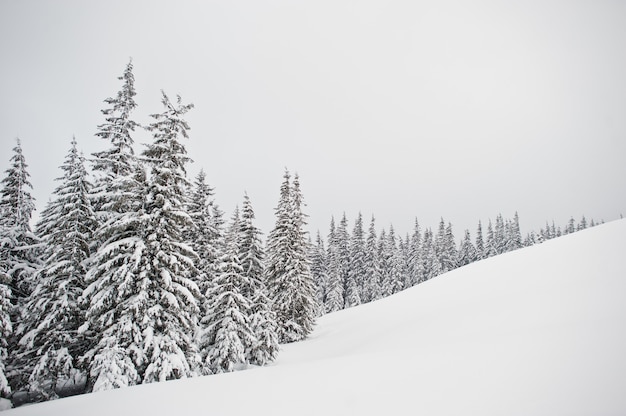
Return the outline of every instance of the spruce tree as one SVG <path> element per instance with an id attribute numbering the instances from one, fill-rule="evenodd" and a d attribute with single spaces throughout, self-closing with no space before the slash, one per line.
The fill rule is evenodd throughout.
<path id="1" fill-rule="evenodd" d="M 7 397 L 11 394 L 11 389 L 7 377 L 7 372 L 6 365 L 8 357 L 8 349 L 9 345 L 8 340 L 12 337 L 13 327 L 10 314 L 12 308 L 11 301 L 11 295 L 10 282 L 6 274 L 0 274 L 0 398 Z"/>
<path id="2" fill-rule="evenodd" d="M 458 254 L 458 266 L 461 267 L 472 263 L 477 260 L 476 250 L 473 244 L 472 244 L 469 230 L 465 230 L 465 234 L 460 246 Z"/>
<path id="3" fill-rule="evenodd" d="M 96 254 L 94 267 L 88 273 L 89 285 L 83 294 L 90 307 L 87 312 L 88 324 L 82 329 L 92 328 L 98 335 L 97 345 L 88 352 L 86 358 L 91 360 L 91 373 L 95 390 L 112 388 L 141 382 L 145 383 L 185 377 L 193 374 L 199 359 L 192 337 L 197 325 L 199 289 L 192 279 L 197 270 L 194 265 L 197 257 L 192 248 L 184 243 L 183 234 L 194 225 L 184 208 L 186 185 L 185 166 L 189 159 L 180 138 L 187 138 L 189 127 L 183 116 L 193 105 L 183 105 L 179 96 L 175 106 L 163 92 L 164 112 L 151 116 L 156 120 L 150 126 L 154 139 L 143 153 L 143 159 L 151 171 L 144 186 L 136 190 L 142 197 L 141 208 L 118 218 L 103 233 L 107 238 Z M 111 381 L 110 374 L 120 374 Z"/>
<path id="4" fill-rule="evenodd" d="M 215 277 L 217 271 L 220 249 L 223 237 L 221 228 L 221 212 L 219 212 L 220 218 L 216 222 L 215 214 L 217 206 L 212 198 L 214 193 L 213 189 L 206 183 L 206 175 L 202 169 L 196 177 L 193 187 L 189 196 L 187 211 L 192 221 L 194 226 L 185 231 L 185 240 L 189 242 L 195 252 L 198 256 L 196 282 L 202 293 L 206 293 Z"/>
<path id="5" fill-rule="evenodd" d="M 30 221 L 35 208 L 34 199 L 31 195 L 32 186 L 30 182 L 25 159 L 19 139 L 17 139 L 10 162 L 10 167 L 5 171 L 6 175 L 0 183 L 3 187 L 0 191 L 0 397 L 8 395 L 11 390 L 10 385 L 23 387 L 23 375 L 17 358 L 13 352 L 17 349 L 14 331 L 19 320 L 19 309 L 30 294 L 34 284 L 33 275 L 39 266 L 38 250 L 39 238 L 32 232 Z"/>
<path id="6" fill-rule="evenodd" d="M 307 255 L 308 251 L 306 234 L 304 230 L 305 216 L 302 211 L 303 201 L 297 174 L 291 186 L 289 172 L 286 170 L 281 188 L 279 201 L 276 211 L 276 225 L 269 235 L 267 247 L 268 257 L 266 271 L 266 280 L 274 311 L 277 318 L 279 338 L 280 342 L 285 343 L 301 340 L 312 332 L 315 321 L 315 290 Z"/>
<path id="7" fill-rule="evenodd" d="M 246 346 L 246 354 L 248 362 L 257 365 L 264 365 L 274 360 L 277 356 L 279 350 L 276 317 L 272 310 L 265 283 L 263 266 L 264 258 L 264 252 L 260 236 L 262 231 L 254 225 L 255 215 L 249 197 L 245 193 L 242 208 L 239 236 L 239 253 L 244 279 L 248 286 L 242 286 L 242 295 L 248 299 L 251 306 L 250 313 L 250 328 L 254 336 L 252 344 Z"/>
<path id="8" fill-rule="evenodd" d="M 238 209 L 234 211 L 232 221 L 225 238 L 225 247 L 213 286 L 205 296 L 209 304 L 204 322 L 205 328 L 201 346 L 203 350 L 205 367 L 208 373 L 213 374 L 233 371 L 248 362 L 246 351 L 252 347 L 256 341 L 250 325 L 250 319 L 252 306 L 249 300 L 241 293 L 250 288 L 251 284 L 244 271 L 240 257 L 241 226 Z"/>
<path id="9" fill-rule="evenodd" d="M 420 256 L 421 254 L 422 236 L 418 220 L 416 217 L 415 221 L 413 233 L 408 244 L 408 256 L 407 260 L 408 266 L 408 271 L 410 286 L 414 286 L 422 281 L 423 271 L 423 267 Z"/>
<path id="10" fill-rule="evenodd" d="M 487 233 L 487 237 L 485 243 L 485 247 L 484 258 L 492 257 L 498 254 L 497 243 L 494 233 L 492 223 L 490 219 L 488 223 Z"/>
<path id="11" fill-rule="evenodd" d="M 78 366 L 78 359 L 84 352 L 85 341 L 77 335 L 77 330 L 84 322 L 84 310 L 78 301 L 85 287 L 85 277 L 92 248 L 93 235 L 97 226 L 97 220 L 90 203 L 89 194 L 90 185 L 84 165 L 84 159 L 78 152 L 74 138 L 70 150 L 61 168 L 64 172 L 61 183 L 54 192 L 54 198 L 42 212 L 37 228 L 44 247 L 42 266 L 35 275 L 37 285 L 22 309 L 22 322 L 17 332 L 21 337 L 17 355 L 30 389 L 48 399 L 81 391 L 84 387 L 84 370 Z"/>
<path id="12" fill-rule="evenodd" d="M 480 220 L 479 220 L 477 228 L 476 240 L 475 241 L 476 259 L 477 261 L 482 259 L 486 257 L 482 230 L 482 224 Z"/>
<path id="13" fill-rule="evenodd" d="M 325 306 L 328 281 L 328 268 L 326 250 L 324 242 L 318 230 L 316 238 L 316 242 L 311 249 L 311 271 L 316 287 L 316 298 L 318 306 L 318 311 L 317 315 L 320 316 L 325 313 Z"/>
<path id="14" fill-rule="evenodd" d="M 505 225 L 505 223 L 501 214 L 498 214 L 495 225 L 493 241 L 495 253 L 494 255 L 502 254 L 506 252 L 507 244 L 507 235 Z"/>
<path id="15" fill-rule="evenodd" d="M 393 227 L 391 224 L 387 239 L 387 249 L 389 265 L 389 281 L 391 294 L 395 294 L 404 289 L 404 282 L 405 278 L 403 273 L 405 268 L 403 265 L 404 262 L 402 248 L 402 242 L 401 238 L 397 238 Z"/>
<path id="16" fill-rule="evenodd" d="M 349 239 L 348 226 L 348 221 L 344 211 L 336 231 L 336 240 L 338 260 L 339 274 L 342 289 L 343 303 L 342 308 L 346 308 L 350 304 L 348 298 L 349 294 L 354 302 L 357 288 L 353 285 L 349 288 L 349 283 L 348 276 L 350 264 Z"/>
<path id="17" fill-rule="evenodd" d="M 392 271 L 392 259 L 395 246 L 395 235 L 390 238 L 384 228 L 380 234 L 378 244 L 377 256 L 379 261 L 379 265 L 381 276 L 380 283 L 381 297 L 384 298 L 393 294 L 394 285 Z"/>
<path id="18" fill-rule="evenodd" d="M 32 186 L 29 179 L 30 175 L 27 170 L 27 166 L 19 138 L 16 145 L 13 149 L 14 155 L 10 158 L 11 166 L 5 172 L 6 176 L 1 181 L 2 188 L 0 192 L 0 275 L 4 276 L 4 280 L 9 282 L 11 290 L 13 304 L 19 303 L 30 294 L 33 285 L 32 276 L 39 266 L 36 246 L 40 241 L 32 231 L 30 224 L 32 214 L 35 209 L 34 199 L 31 195 Z"/>
<path id="19" fill-rule="evenodd" d="M 339 252 L 339 246 L 334 218 L 331 218 L 330 231 L 328 237 L 328 250 L 327 254 L 328 268 L 327 272 L 328 274 L 325 303 L 325 311 L 328 313 L 337 311 L 343 309 L 344 305 L 343 287 L 341 275 L 341 264 Z"/>
<path id="20" fill-rule="evenodd" d="M 433 238 L 433 231 L 430 229 L 426 229 L 424 233 L 421 256 L 424 273 L 424 281 L 428 280 L 442 273 L 441 264 L 437 257 L 435 246 L 435 242 Z"/>
<path id="21" fill-rule="evenodd" d="M 117 79 L 124 82 L 122 87 L 115 96 L 103 100 L 109 107 L 101 111 L 105 117 L 105 123 L 98 126 L 97 137 L 110 142 L 110 147 L 106 150 L 94 153 L 93 164 L 92 168 L 97 175 L 92 193 L 92 202 L 95 210 L 102 216 L 103 222 L 115 215 L 132 209 L 132 193 L 133 186 L 127 182 L 132 181 L 137 168 L 133 147 L 134 142 L 131 135 L 139 125 L 131 119 L 131 114 L 136 107 L 133 69 L 132 60 L 127 65 L 122 76 Z"/>
<path id="22" fill-rule="evenodd" d="M 520 229 L 519 220 L 519 216 L 516 211 L 513 220 L 509 222 L 509 226 L 507 228 L 507 237 L 506 239 L 507 243 L 506 247 L 506 251 L 512 251 L 523 247 L 523 243 Z"/>
<path id="23" fill-rule="evenodd" d="M 380 269 L 378 253 L 376 229 L 375 228 L 375 217 L 372 216 L 365 245 L 366 258 L 365 261 L 365 276 L 363 301 L 364 303 L 379 299 L 382 297 L 380 284 L 382 278 Z"/>
<path id="24" fill-rule="evenodd" d="M 363 283 L 365 275 L 365 244 L 362 217 L 361 213 L 359 213 L 355 222 L 349 246 L 349 255 L 348 262 L 346 295 L 345 304 L 346 308 L 356 306 L 362 303 L 361 296 L 363 289 Z"/>

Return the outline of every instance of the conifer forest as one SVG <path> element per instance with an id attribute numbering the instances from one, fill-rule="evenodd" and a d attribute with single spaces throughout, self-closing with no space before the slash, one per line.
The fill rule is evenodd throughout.
<path id="1" fill-rule="evenodd" d="M 415 219 L 413 232 L 402 236 L 391 227 L 380 230 L 374 217 L 349 219 L 344 215 L 330 220 L 328 229 L 309 236 L 305 200 L 298 174 L 285 170 L 275 208 L 275 226 L 265 237 L 255 223 L 253 201 L 244 193 L 239 207 L 227 215 L 220 208 L 210 178 L 202 171 L 193 179 L 186 174 L 191 160 L 185 148 L 190 128 L 185 116 L 195 106 L 162 93 L 162 112 L 152 115 L 149 125 L 141 125 L 132 118 L 136 108 L 133 65 L 129 62 L 120 78 L 120 90 L 105 100 L 101 124 L 93 128 L 104 150 L 83 156 L 76 139 L 71 139 L 55 189 L 34 225 L 30 225 L 35 207 L 27 161 L 18 139 L 1 181 L 0 198 L 0 397 L 10 399 L 14 406 L 133 385 L 228 372 L 269 364 L 280 354 L 281 344 L 303 341 L 313 331 L 317 316 L 381 299 L 462 266 L 594 226 L 595 220 L 571 219 L 563 227 L 547 222 L 544 228 L 522 235 L 518 213 L 507 219 L 502 215 L 455 236 L 452 224 L 442 218 L 436 229 L 424 227 Z M 133 137 L 138 129 L 147 129 L 153 140 L 136 153 Z"/>

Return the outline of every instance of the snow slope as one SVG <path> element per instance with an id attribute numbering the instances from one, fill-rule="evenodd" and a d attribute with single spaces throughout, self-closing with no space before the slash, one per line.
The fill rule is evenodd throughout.
<path id="1" fill-rule="evenodd" d="M 620 220 L 467 266 L 386 299 L 322 317 L 309 340 L 285 346 L 278 360 L 273 366 L 216 376 L 153 384 L 75 397 L 6 411 L 6 416 L 31 415 L 218 415 L 347 415 L 352 414 L 467 415 L 626 415 L 626 220 Z"/>

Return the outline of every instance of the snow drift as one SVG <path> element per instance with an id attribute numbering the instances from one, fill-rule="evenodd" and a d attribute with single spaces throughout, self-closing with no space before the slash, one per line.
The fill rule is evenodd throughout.
<path id="1" fill-rule="evenodd" d="M 6 411 L 5 415 L 123 415 L 127 414 L 242 415 L 398 414 L 417 415 L 609 415 L 626 413 L 626 220 L 620 220 L 467 266 L 380 301 L 331 314 L 320 319 L 312 336 L 304 342 L 286 345 L 275 365 L 235 373 L 140 386 L 68 398 Z"/>

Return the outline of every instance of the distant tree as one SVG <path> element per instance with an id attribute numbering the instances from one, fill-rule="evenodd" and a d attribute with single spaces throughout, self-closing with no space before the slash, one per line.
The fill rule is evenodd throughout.
<path id="1" fill-rule="evenodd" d="M 578 225 L 577 230 L 583 230 L 587 228 L 587 221 L 584 215 L 583 215 L 581 220 L 579 224 Z"/>
<path id="2" fill-rule="evenodd" d="M 442 273 L 441 264 L 437 257 L 435 246 L 435 242 L 433 240 L 433 233 L 431 229 L 427 229 L 424 233 L 421 256 L 424 271 L 423 280 L 424 281 L 428 280 Z"/>
<path id="3" fill-rule="evenodd" d="M 242 212 L 239 230 L 239 239 L 238 250 L 244 277 L 243 282 L 248 283 L 242 287 L 242 294 L 250 303 L 250 328 L 254 336 L 250 345 L 246 345 L 247 362 L 258 365 L 264 365 L 272 361 L 277 357 L 279 348 L 278 339 L 276 317 L 272 310 L 265 283 L 263 266 L 264 258 L 264 251 L 260 237 L 261 233 L 260 229 L 254 224 L 255 216 L 249 196 L 245 193 L 242 208 Z"/>
<path id="4" fill-rule="evenodd" d="M 435 241 L 435 252 L 440 265 L 440 269 L 442 273 L 452 270 L 456 267 L 457 252 L 456 251 L 456 242 L 455 244 L 451 223 L 446 226 L 442 217 L 441 219 Z"/>
<path id="5" fill-rule="evenodd" d="M 403 262 L 404 262 L 402 250 L 398 243 L 402 240 L 397 238 L 393 225 L 391 225 L 387 237 L 387 246 L 389 274 L 388 273 L 391 294 L 395 294 L 404 289 L 404 277 L 403 273 L 404 269 Z"/>
<path id="6" fill-rule="evenodd" d="M 379 299 L 382 297 L 380 284 L 382 278 L 380 269 L 377 242 L 377 238 L 375 226 L 375 218 L 372 216 L 365 245 L 366 258 L 365 259 L 365 274 L 363 294 L 363 301 L 364 303 Z"/>
<path id="7" fill-rule="evenodd" d="M 422 239 L 420 227 L 417 218 L 415 221 L 414 230 L 409 242 L 408 253 L 408 272 L 411 286 L 418 284 L 422 280 L 423 274 L 423 265 L 421 259 L 421 251 Z"/>
<path id="8" fill-rule="evenodd" d="M 320 316 L 325 313 L 325 306 L 328 283 L 328 269 L 326 249 L 322 238 L 318 230 L 316 238 L 316 243 L 311 248 L 311 271 L 316 287 L 316 298 L 318 306 L 318 311 L 317 315 Z"/>
<path id="9" fill-rule="evenodd" d="M 277 320 L 279 338 L 280 342 L 285 343 L 302 340 L 312 332 L 315 321 L 316 306 L 315 299 L 315 289 L 307 255 L 308 251 L 306 234 L 304 230 L 305 216 L 302 210 L 303 202 L 298 175 L 294 177 L 293 184 L 290 184 L 290 175 L 286 170 L 281 188 L 279 201 L 276 211 L 276 225 L 269 235 L 267 246 L 266 284 Z"/>
<path id="10" fill-rule="evenodd" d="M 390 240 L 385 229 L 382 229 L 379 236 L 377 249 L 378 267 L 380 271 L 380 295 L 382 299 L 393 294 L 393 283 L 391 273 L 392 266 L 391 261 L 393 253 L 390 242 L 391 241 L 395 244 L 395 238 Z"/>
<path id="11" fill-rule="evenodd" d="M 513 220 L 508 223 L 507 231 L 506 246 L 506 251 L 511 251 L 516 250 L 523 247 L 523 243 L 520 229 L 519 220 L 519 216 L 516 211 Z"/>
<path id="12" fill-rule="evenodd" d="M 476 256 L 476 260 L 480 260 L 486 257 L 482 230 L 482 225 L 480 219 L 477 227 L 477 231 L 475 243 Z"/>
<path id="13" fill-rule="evenodd" d="M 489 221 L 487 231 L 487 236 L 485 244 L 485 251 L 484 258 L 492 257 L 498 254 L 497 243 L 494 233 L 492 224 L 490 219 Z"/>
<path id="14" fill-rule="evenodd" d="M 327 262 L 328 260 L 328 275 L 326 291 L 325 310 L 328 313 L 337 311 L 343 309 L 344 305 L 343 285 L 341 271 L 341 263 L 339 251 L 339 243 L 338 241 L 334 218 L 331 218 L 330 231 L 328 237 Z"/>
<path id="15" fill-rule="evenodd" d="M 245 273 L 241 263 L 239 242 L 242 241 L 240 233 L 241 227 L 238 209 L 233 215 L 231 224 L 226 235 L 225 248 L 214 284 L 207 296 L 210 304 L 208 311 L 203 345 L 206 352 L 205 365 L 209 373 L 231 372 L 241 365 L 245 365 L 248 361 L 246 353 L 256 342 L 253 331 L 250 327 L 250 317 L 252 313 L 252 306 L 249 300 L 241 293 L 245 290 L 250 290 L 251 283 Z"/>
<path id="16" fill-rule="evenodd" d="M 84 340 L 77 336 L 77 330 L 84 322 L 84 310 L 78 301 L 85 287 L 85 277 L 92 248 L 93 235 L 98 224 L 89 199 L 90 185 L 84 165 L 84 158 L 78 153 L 76 140 L 72 139 L 70 150 L 61 168 L 64 172 L 60 184 L 54 192 L 54 196 L 42 213 L 36 230 L 43 240 L 43 264 L 34 277 L 37 284 L 21 311 L 22 320 L 17 332 L 21 337 L 17 354 L 24 376 L 28 378 L 29 390 L 42 394 L 45 399 L 56 398 L 59 393 L 80 391 L 84 386 L 84 369 L 77 366 L 79 357 L 84 353 Z"/>
<path id="17" fill-rule="evenodd" d="M 348 282 L 347 286 L 345 304 L 346 307 L 356 306 L 362 303 L 361 297 L 365 272 L 365 261 L 366 255 L 363 225 L 361 212 L 359 213 L 355 222 L 349 245 L 349 253 L 347 277 Z"/>
<path id="18" fill-rule="evenodd" d="M 356 296 L 356 286 L 351 284 L 348 277 L 350 262 L 349 242 L 348 221 L 345 212 L 340 221 L 336 231 L 336 246 L 338 259 L 339 273 L 341 283 L 343 302 L 342 309 L 349 307 L 350 303 L 349 296 L 354 300 L 354 296 Z"/>
<path id="19" fill-rule="evenodd" d="M 458 265 L 463 266 L 467 265 L 477 260 L 476 250 L 473 244 L 472 244 L 469 230 L 465 230 L 464 238 L 461 243 L 458 254 Z"/>
<path id="20" fill-rule="evenodd" d="M 11 293 L 10 282 L 7 274 L 0 274 L 0 397 L 8 397 L 11 392 L 11 388 L 8 381 L 6 371 L 6 364 L 8 357 L 8 349 L 9 345 L 8 340 L 12 337 L 13 329 L 10 313 L 12 308 L 11 301 L 12 294 Z"/>

